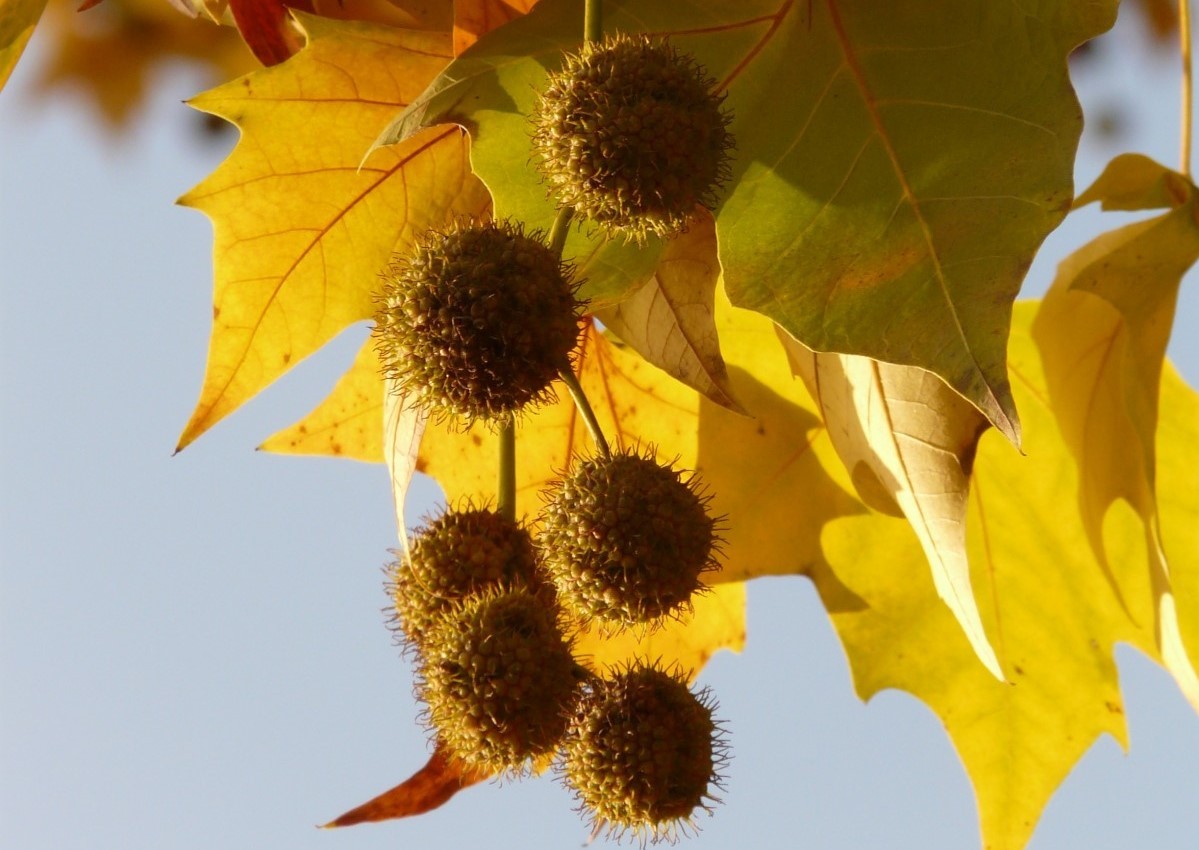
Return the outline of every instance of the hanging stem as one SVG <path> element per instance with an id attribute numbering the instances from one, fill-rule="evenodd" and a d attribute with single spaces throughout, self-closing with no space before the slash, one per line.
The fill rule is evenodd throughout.
<path id="1" fill-rule="evenodd" d="M 1181 108 L 1180 112 L 1181 132 L 1180 171 L 1189 178 L 1191 174 L 1191 156 L 1193 113 L 1193 78 L 1191 40 L 1190 0 L 1179 0 L 1179 16 L 1180 48 L 1182 63 Z"/>
<path id="2" fill-rule="evenodd" d="M 611 456 L 610 449 L 597 420 L 594 412 L 582 388 L 572 370 L 568 368 L 560 371 L 559 376 L 566 385 L 601 455 L 606 458 Z"/>
<path id="3" fill-rule="evenodd" d="M 515 419 L 509 419 L 501 428 L 499 435 L 499 467 L 497 491 L 498 495 L 498 512 L 508 520 L 515 521 L 516 515 L 515 471 Z"/>
<path id="4" fill-rule="evenodd" d="M 602 5 L 601 0 L 585 0 L 584 38 L 586 42 L 595 42 L 602 39 Z"/>
<path id="5" fill-rule="evenodd" d="M 560 257 L 562 255 L 573 215 L 573 208 L 565 207 L 558 212 L 549 234 L 549 247 Z"/>

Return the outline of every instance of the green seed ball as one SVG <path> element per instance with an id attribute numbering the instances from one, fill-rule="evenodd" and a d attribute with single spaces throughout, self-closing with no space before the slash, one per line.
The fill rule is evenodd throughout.
<path id="1" fill-rule="evenodd" d="M 574 658 L 558 624 L 558 611 L 534 593 L 522 590 L 505 592 L 489 591 L 464 599 L 438 620 L 429 631 L 420 672 L 419 696 L 428 704 L 428 718 L 451 753 L 470 767 L 498 774 L 520 774 L 533 760 L 554 752 L 564 732 L 572 711 L 578 683 Z"/>
<path id="2" fill-rule="evenodd" d="M 460 223 L 445 231 L 427 233 L 407 256 L 396 256 L 384 275 L 374 335 L 385 375 L 396 382 L 398 392 L 439 419 L 462 417 L 468 425 L 476 421 L 505 422 L 526 405 L 541 403 L 553 397 L 550 385 L 560 371 L 567 368 L 580 331 L 580 308 L 570 270 L 540 238 L 525 235 L 519 224 L 502 222 L 479 225 Z"/>
<path id="3" fill-rule="evenodd" d="M 684 610 L 694 594 L 703 590 L 702 574 L 717 567 L 714 556 L 717 543 L 714 520 L 707 513 L 707 498 L 702 495 L 694 477 L 685 479 L 669 465 L 660 465 L 654 458 L 628 451 L 582 461 L 547 494 L 540 522 L 544 567 L 555 585 L 563 607 L 583 622 L 598 621 L 601 625 L 619 628 L 648 623 Z"/>
<path id="4" fill-rule="evenodd" d="M 630 832 L 640 840 L 674 839 L 678 831 L 694 826 L 692 818 L 701 809 L 708 811 L 720 782 L 719 770 L 725 760 L 726 746 L 719 726 L 713 719 L 713 704 L 707 692 L 693 693 L 683 679 L 653 667 L 635 666 L 625 672 L 591 684 L 582 698 L 563 743 L 562 774 L 597 829 L 619 837 Z"/>
<path id="5" fill-rule="evenodd" d="M 585 45 L 579 54 L 567 57 L 561 70 L 551 75 L 532 116 L 534 160 L 557 202 L 614 234 L 640 242 L 652 234 L 669 238 L 685 229 L 698 204 L 713 207 L 719 188 L 729 175 L 730 115 L 721 109 L 724 96 L 714 93 L 715 82 L 688 56 L 646 36 L 618 35 Z"/>
<path id="6" fill-rule="evenodd" d="M 469 507 L 449 511 L 414 532 L 407 556 L 388 566 L 389 591 L 394 603 L 397 624 L 409 644 L 419 649 L 431 624 L 461 599 L 489 588 L 528 588 L 551 600 L 552 592 L 538 573 L 536 552 L 530 535 L 524 527 L 492 510 Z"/>

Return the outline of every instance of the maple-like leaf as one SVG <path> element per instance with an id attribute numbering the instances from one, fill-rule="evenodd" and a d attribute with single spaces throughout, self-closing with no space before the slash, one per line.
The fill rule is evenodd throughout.
<path id="1" fill-rule="evenodd" d="M 857 692 L 865 699 L 888 687 L 908 691 L 929 705 L 944 723 L 977 792 L 984 845 L 989 850 L 1017 850 L 1025 844 L 1047 799 L 1097 736 L 1106 731 L 1127 747 L 1123 707 L 1112 650 L 1114 642 L 1125 641 L 1160 661 L 1153 633 L 1144 543 L 1135 518 L 1116 511 L 1109 517 L 1105 535 L 1114 576 L 1131 608 L 1123 607 L 1091 551 L 1081 517 L 1061 507 L 1073 501 L 1079 482 L 1070 454 L 1057 429 L 1045 377 L 1029 331 L 1035 304 L 1017 304 L 1010 353 L 1016 398 L 1026 422 L 1025 458 L 993 434 L 984 434 L 976 456 L 968 522 L 968 551 L 984 624 L 1008 664 L 1010 682 L 1000 683 L 985 672 L 931 583 L 920 544 L 906 524 L 879 516 L 847 518 L 831 524 L 824 537 L 829 567 L 811 573 L 849 656 Z M 1170 371 L 1163 381 L 1163 410 L 1170 410 L 1170 430 L 1159 429 L 1159 449 L 1193 471 L 1199 432 L 1195 395 Z M 1175 476 L 1172 490 L 1158 489 L 1162 505 L 1180 500 L 1196 511 L 1193 483 Z M 847 590 L 859 603 L 845 606 Z"/>
<path id="2" fill-rule="evenodd" d="M 1168 668 L 1199 711 L 1199 680 L 1180 637 L 1167 554 L 1171 547 L 1161 534 L 1156 494 L 1158 412 L 1160 379 L 1181 279 L 1199 257 L 1199 190 L 1185 177 L 1136 154 L 1117 157 L 1077 203 L 1101 202 L 1104 209 L 1130 210 L 1167 209 L 1163 214 L 1103 234 L 1064 260 L 1034 324 L 1034 335 L 1045 363 L 1050 399 L 1067 445 L 1079 468 L 1078 503 L 1092 549 L 1105 566 L 1104 519 L 1114 502 L 1124 499 L 1141 517 L 1148 547 L 1151 591 L 1155 599 L 1158 644 Z"/>
<path id="3" fill-rule="evenodd" d="M 25 47 L 46 5 L 47 0 L 6 0 L 0 11 L 0 90 L 2 90 Z"/>
<path id="4" fill-rule="evenodd" d="M 683 234 L 667 244 L 652 278 L 628 298 L 611 307 L 595 311 L 603 325 L 647 360 L 716 403 L 744 413 L 733 396 L 725 363 L 721 354 L 715 320 L 715 294 L 720 275 L 713 219 L 705 213 Z"/>
<path id="5" fill-rule="evenodd" d="M 865 503 L 888 514 L 897 508 L 912 524 L 928 559 L 937 591 L 958 620 L 983 664 L 999 679 L 1004 678 L 1000 663 L 985 633 L 973 593 L 966 550 L 966 520 L 971 468 L 978 440 L 988 425 L 983 415 L 931 373 L 914 367 L 883 363 L 859 356 L 815 353 L 786 335 L 782 337 L 794 370 L 801 376 L 820 408 L 831 439 Z"/>
<path id="6" fill-rule="evenodd" d="M 651 31 L 696 57 L 726 95 L 737 146 L 728 193 L 716 210 L 720 257 L 733 303 L 763 311 L 812 349 L 857 354 L 932 370 L 984 412 L 1010 438 L 1018 441 L 1018 425 L 1004 365 L 1010 306 L 1036 248 L 1067 212 L 1072 194 L 1072 164 L 1082 120 L 1065 68 L 1072 47 L 1111 26 L 1116 3 L 1010 5 L 949 0 L 912 7 L 866 2 L 767 0 L 730 4 L 645 0 L 604 4 L 605 31 Z M 387 144 L 440 122 L 455 121 L 472 133 L 472 164 L 503 212 L 533 222 L 547 222 L 554 212 L 530 160 L 527 118 L 537 91 L 581 39 L 582 5 L 566 0 L 543 0 L 529 14 L 482 39 L 453 63 L 380 137 Z M 596 295 L 611 300 L 630 293 L 605 282 Z"/>
<path id="7" fill-rule="evenodd" d="M 250 74 L 193 99 L 191 105 L 236 123 L 243 135 L 233 153 L 212 175 L 180 200 L 207 213 L 214 222 L 215 308 L 208 363 L 199 403 L 180 439 L 180 449 L 344 328 L 373 314 L 377 276 L 393 252 L 410 244 L 415 235 L 456 215 L 482 215 L 490 202 L 483 187 L 469 172 L 465 138 L 452 126 L 431 130 L 378 154 L 360 168 L 362 156 L 389 115 L 409 101 L 449 58 L 449 35 L 309 17 L 300 18 L 309 40 L 305 49 L 285 63 Z"/>

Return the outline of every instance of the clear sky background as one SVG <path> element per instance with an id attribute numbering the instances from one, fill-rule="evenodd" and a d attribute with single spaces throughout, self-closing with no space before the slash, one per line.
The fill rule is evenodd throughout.
<path id="1" fill-rule="evenodd" d="M 393 646 L 385 623 L 382 568 L 396 531 L 383 467 L 255 453 L 254 445 L 311 409 L 348 365 L 367 330 L 355 327 L 176 458 L 171 449 L 198 395 L 208 338 L 211 303 L 211 229 L 204 216 L 171 203 L 215 167 L 233 141 L 205 142 L 183 101 L 203 85 L 184 65 L 155 82 L 155 95 L 131 132 L 118 137 L 101 131 L 88 107 L 69 96 L 38 100 L 29 91 L 45 49 L 37 35 L 0 100 L 0 846 L 21 850 L 353 850 L 484 846 L 495 850 L 578 847 L 588 837 L 566 790 L 550 778 L 471 788 L 440 810 L 416 819 L 328 832 L 313 828 L 405 778 L 427 758 L 426 733 L 416 725 L 411 670 Z M 688 848 L 968 850 L 979 845 L 973 791 L 935 715 L 908 695 L 887 691 L 865 706 L 854 696 L 844 655 L 808 581 L 794 577 L 750 584 L 748 649 L 712 659 L 701 680 L 715 691 L 734 741 L 725 802 Z M 1163 671 L 1125 647 L 1117 650 L 1133 746 L 1128 757 L 1107 737 L 1094 746 L 1049 805 L 1029 848 L 1194 850 L 1199 832 L 1199 721 Z M 1080 188 L 1118 151 L 1136 150 L 1177 166 L 1177 61 L 1173 51 L 1150 55 L 1135 17 L 1080 71 L 1079 90 L 1090 115 L 1119 106 L 1126 134 L 1114 140 L 1088 130 L 1079 164 Z M 1052 236 L 1029 276 L 1026 295 L 1044 290 L 1060 257 L 1120 218 L 1089 210 Z M 1199 383 L 1199 292 L 1193 277 L 1184 285 L 1173 354 L 1192 386 Z M 423 482 L 413 498 L 412 520 L 431 509 L 437 491 Z"/>

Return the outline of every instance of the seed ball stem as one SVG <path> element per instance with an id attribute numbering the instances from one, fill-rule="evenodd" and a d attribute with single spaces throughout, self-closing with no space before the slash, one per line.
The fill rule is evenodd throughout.
<path id="1" fill-rule="evenodd" d="M 559 373 L 560 378 L 566 385 L 596 445 L 599 454 L 604 457 L 609 457 L 611 453 L 610 448 L 588 399 L 581 385 L 572 370 L 566 369 Z"/>
<path id="2" fill-rule="evenodd" d="M 602 0 L 585 0 L 584 31 L 584 37 L 587 42 L 595 42 L 602 40 Z"/>
<path id="3" fill-rule="evenodd" d="M 515 450 L 515 421 L 507 420 L 501 427 L 499 435 L 499 467 L 497 487 L 498 512 L 507 520 L 515 522 L 516 516 L 516 497 L 515 474 L 516 467 Z"/>

